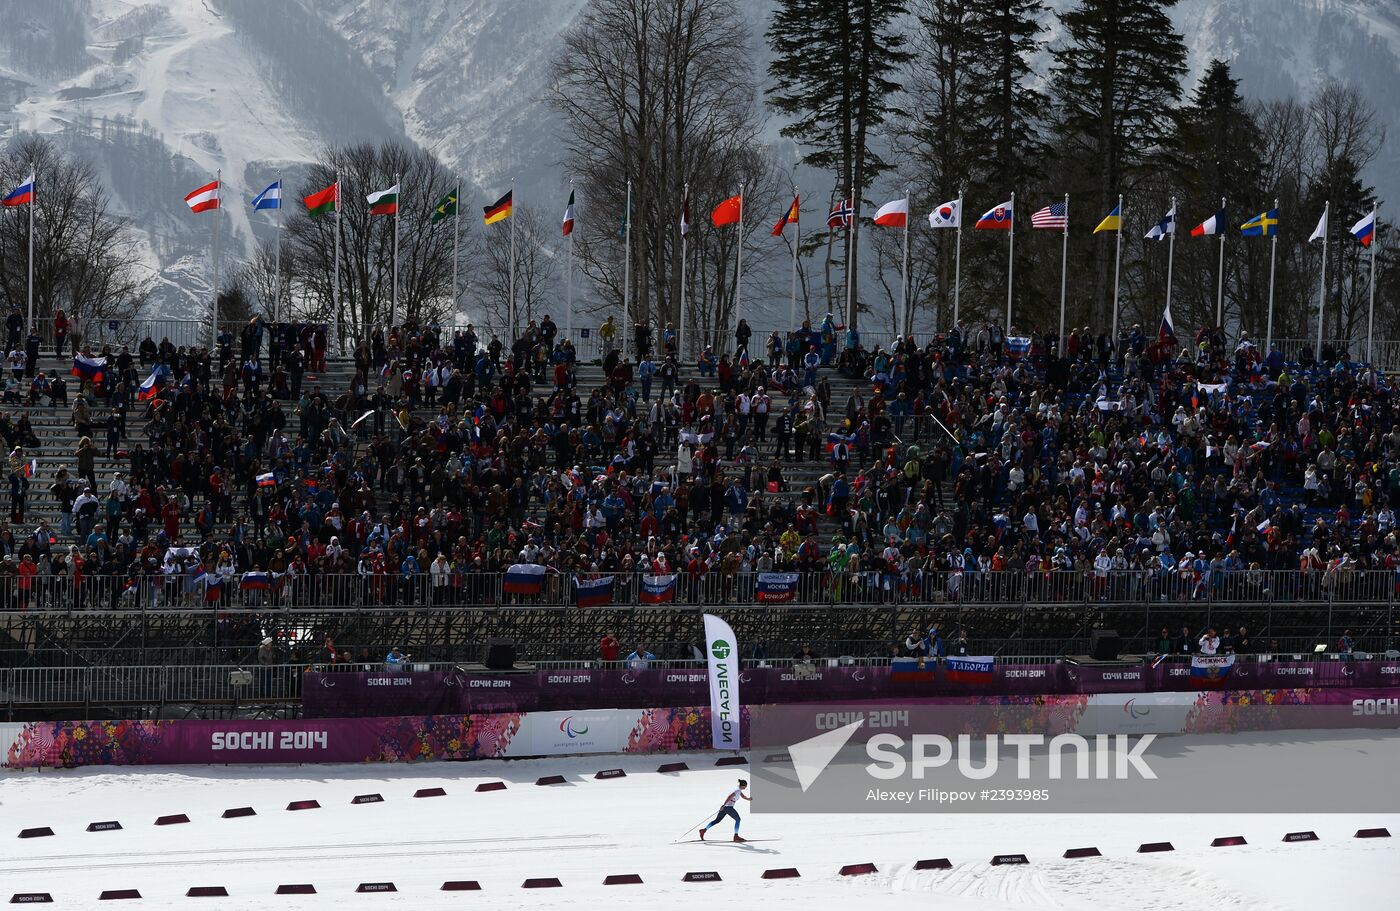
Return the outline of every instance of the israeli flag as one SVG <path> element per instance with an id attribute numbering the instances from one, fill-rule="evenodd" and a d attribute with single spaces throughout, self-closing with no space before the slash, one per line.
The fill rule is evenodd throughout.
<path id="1" fill-rule="evenodd" d="M 280 179 L 270 185 L 263 191 L 251 200 L 251 205 L 255 211 L 271 209 L 280 209 L 281 193 L 281 183 Z"/>

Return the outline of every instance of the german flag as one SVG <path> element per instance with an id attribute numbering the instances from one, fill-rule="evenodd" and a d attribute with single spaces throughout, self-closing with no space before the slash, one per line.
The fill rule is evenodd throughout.
<path id="1" fill-rule="evenodd" d="M 489 225 L 511 217 L 513 204 L 513 191 L 509 191 L 494 204 L 484 207 L 484 224 Z"/>

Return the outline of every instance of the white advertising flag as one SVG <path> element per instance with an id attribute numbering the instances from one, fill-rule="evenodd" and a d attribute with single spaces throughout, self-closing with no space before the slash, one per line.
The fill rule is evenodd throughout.
<path id="1" fill-rule="evenodd" d="M 704 614 L 704 623 L 708 667 L 712 736 L 712 746 L 716 749 L 738 751 L 741 746 L 739 675 L 740 666 L 739 651 L 733 630 L 727 622 L 715 615 Z"/>

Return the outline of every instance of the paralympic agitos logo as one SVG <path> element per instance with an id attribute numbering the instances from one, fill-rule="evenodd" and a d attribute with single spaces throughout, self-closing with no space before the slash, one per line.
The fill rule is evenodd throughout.
<path id="1" fill-rule="evenodd" d="M 575 727 L 573 724 L 573 716 L 568 716 L 561 721 L 559 726 L 560 730 L 570 739 L 575 739 L 587 734 L 590 729 L 586 726 Z"/>

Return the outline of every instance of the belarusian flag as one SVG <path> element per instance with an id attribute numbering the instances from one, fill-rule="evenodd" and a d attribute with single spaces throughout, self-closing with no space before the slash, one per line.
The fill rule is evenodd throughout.
<path id="1" fill-rule="evenodd" d="M 388 189 L 369 194 L 366 199 L 370 206 L 370 216 L 393 215 L 397 213 L 397 202 L 400 187 L 397 183 Z"/>
<path id="2" fill-rule="evenodd" d="M 459 188 L 455 188 L 447 193 L 434 207 L 431 218 L 431 222 L 437 222 L 450 217 L 455 217 L 458 213 Z"/>
<path id="3" fill-rule="evenodd" d="M 304 198 L 304 203 L 311 217 L 338 212 L 338 183 L 334 183 L 324 189 Z"/>

